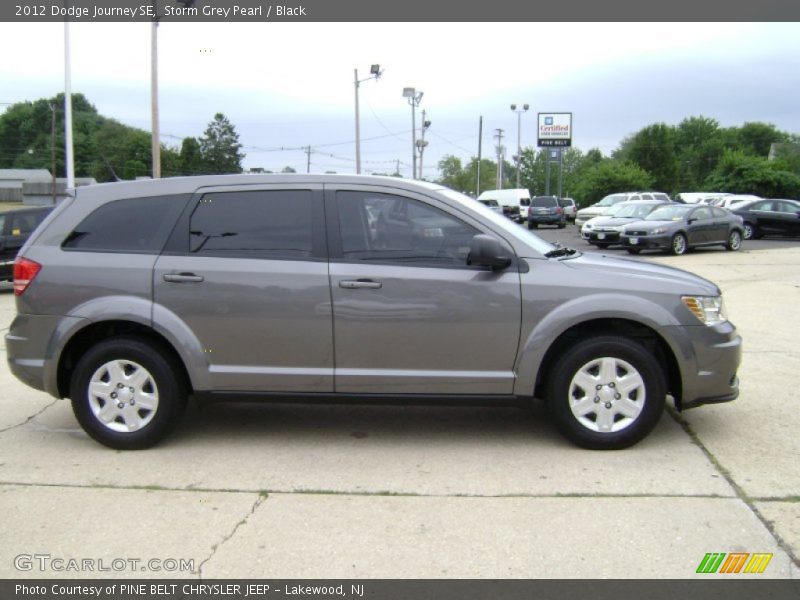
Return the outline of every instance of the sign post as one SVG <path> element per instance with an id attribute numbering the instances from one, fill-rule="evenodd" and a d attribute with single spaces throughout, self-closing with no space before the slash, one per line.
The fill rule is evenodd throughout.
<path id="1" fill-rule="evenodd" d="M 558 196 L 562 195 L 563 147 L 571 147 L 572 135 L 572 113 L 538 113 L 538 125 L 537 144 L 539 148 L 549 148 L 546 161 L 545 188 L 545 195 L 550 195 L 550 161 L 558 162 L 559 166 L 558 183 Z"/>

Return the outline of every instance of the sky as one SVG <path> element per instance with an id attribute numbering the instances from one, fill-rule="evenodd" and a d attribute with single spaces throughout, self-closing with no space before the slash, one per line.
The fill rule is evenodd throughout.
<path id="1" fill-rule="evenodd" d="M 507 160 L 516 153 L 518 118 L 509 105 L 530 104 L 530 110 L 519 118 L 522 147 L 536 145 L 536 112 L 573 112 L 573 145 L 585 151 L 595 146 L 609 155 L 623 138 L 654 122 L 677 124 L 685 117 L 702 115 L 716 119 L 724 126 L 739 126 L 748 121 L 769 122 L 786 131 L 800 134 L 800 23 L 259 23 L 162 23 L 159 27 L 159 103 L 162 143 L 178 147 L 183 136 L 200 136 L 217 111 L 224 113 L 236 127 L 245 155 L 243 166 L 279 171 L 287 165 L 305 173 L 307 156 L 302 147 L 311 146 L 311 172 L 355 173 L 354 69 L 365 79 L 373 62 L 385 69 L 381 78 L 360 83 L 362 172 L 393 172 L 398 164 L 404 177 L 411 177 L 411 108 L 401 91 L 407 86 L 424 92 L 416 117 L 419 125 L 423 108 L 430 122 L 423 166 L 425 179 L 436 179 L 438 160 L 452 154 L 466 161 L 477 154 L 479 117 L 483 117 L 482 155 L 495 159 L 495 130 L 503 129 Z M 150 130 L 150 25 L 145 23 L 72 23 L 71 30 L 72 90 L 83 93 L 101 114 L 143 129 Z M 57 23 L 0 23 L 0 104 L 53 96 L 64 87 L 64 25 Z"/>

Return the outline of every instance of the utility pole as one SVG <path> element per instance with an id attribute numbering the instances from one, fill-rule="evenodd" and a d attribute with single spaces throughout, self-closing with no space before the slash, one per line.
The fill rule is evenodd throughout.
<path id="1" fill-rule="evenodd" d="M 412 110 L 412 179 L 416 179 L 417 168 L 416 167 L 416 150 L 417 146 L 416 141 L 416 131 L 415 110 L 419 105 L 423 96 L 423 91 L 418 91 L 412 87 L 407 87 L 403 89 L 403 97 L 406 98 Z"/>
<path id="2" fill-rule="evenodd" d="M 428 143 L 425 139 L 425 132 L 432 122 L 426 120 L 426 112 L 424 109 L 422 112 L 421 135 L 421 139 L 417 140 L 416 144 L 419 150 L 419 174 L 418 179 L 423 179 L 423 160 L 424 150 Z"/>
<path id="3" fill-rule="evenodd" d="M 516 104 L 511 104 L 510 108 L 512 111 L 517 113 L 518 119 L 517 153 L 515 157 L 516 173 L 516 188 L 520 189 L 520 175 L 521 153 L 521 115 L 529 110 L 529 104 L 523 104 L 521 110 L 518 110 Z"/>
<path id="4" fill-rule="evenodd" d="M 396 163 L 395 175 L 399 175 L 400 173 L 399 169 L 400 163 L 400 159 L 396 159 L 395 163 Z"/>
<path id="5" fill-rule="evenodd" d="M 377 82 L 383 72 L 378 64 L 372 64 L 370 71 L 370 77 L 360 80 L 358 77 L 358 70 L 354 68 L 354 82 L 355 104 L 355 129 L 356 141 L 355 145 L 356 161 L 356 173 L 361 174 L 360 134 L 359 92 L 359 87 L 361 82 L 374 78 Z"/>
<path id="6" fill-rule="evenodd" d="M 56 109 L 54 104 L 50 104 L 51 116 L 51 162 L 52 184 L 52 202 L 55 206 L 57 197 L 56 190 L 56 156 L 55 152 L 56 130 Z"/>
<path id="7" fill-rule="evenodd" d="M 151 132 L 152 174 L 152 179 L 159 179 L 161 175 L 160 140 L 158 93 L 158 17 L 154 17 L 151 27 Z"/>
<path id="8" fill-rule="evenodd" d="M 478 148 L 477 165 L 477 175 L 476 194 L 476 198 L 480 196 L 481 176 L 482 145 L 482 124 L 483 126 L 482 115 L 479 118 Z"/>
<path id="9" fill-rule="evenodd" d="M 497 168 L 496 189 L 502 189 L 503 177 L 503 162 L 504 148 L 502 144 L 504 130 L 498 128 L 494 137 L 497 141 L 496 151 L 497 157 Z"/>
<path id="10" fill-rule="evenodd" d="M 311 155 L 311 147 L 310 145 L 306 147 L 304 151 L 307 155 L 307 173 L 310 173 Z"/>
<path id="11" fill-rule="evenodd" d="M 558 149 L 559 175 L 558 173 L 558 197 L 561 198 L 562 196 L 563 172 L 563 150 L 560 146 Z"/>

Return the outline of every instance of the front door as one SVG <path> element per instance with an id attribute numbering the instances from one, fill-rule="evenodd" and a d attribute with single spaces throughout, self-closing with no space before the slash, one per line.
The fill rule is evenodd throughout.
<path id="1" fill-rule="evenodd" d="M 512 394 L 514 379 L 513 368 L 520 335 L 520 285 L 517 265 L 499 272 L 466 265 L 471 238 L 482 231 L 479 224 L 434 199 L 413 194 L 403 195 L 385 193 L 379 188 L 360 187 L 326 188 L 326 204 L 329 221 L 331 292 L 333 298 L 336 363 L 335 389 L 341 393 L 437 394 Z"/>

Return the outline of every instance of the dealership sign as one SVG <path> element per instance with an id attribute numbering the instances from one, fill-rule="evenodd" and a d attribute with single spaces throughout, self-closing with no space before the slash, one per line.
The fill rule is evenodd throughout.
<path id="1" fill-rule="evenodd" d="M 572 113 L 538 113 L 538 147 L 567 147 L 571 146 L 572 131 Z"/>

